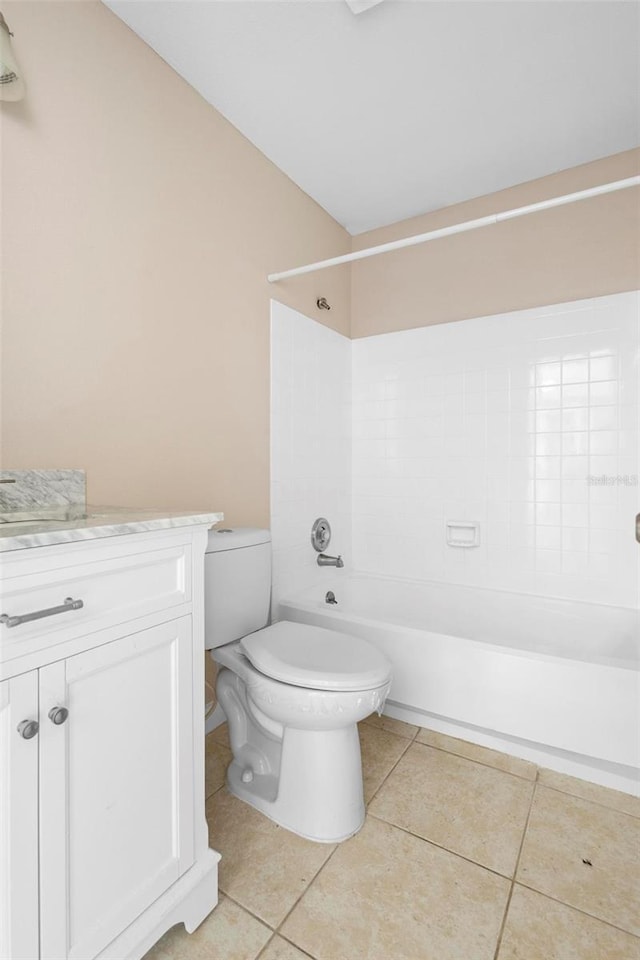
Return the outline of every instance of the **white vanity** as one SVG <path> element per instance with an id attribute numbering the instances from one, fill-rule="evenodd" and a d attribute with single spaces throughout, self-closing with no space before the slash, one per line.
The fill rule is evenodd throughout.
<path id="1" fill-rule="evenodd" d="M 169 927 L 182 921 L 191 932 L 217 904 L 217 853 L 209 848 L 204 806 L 204 634 L 203 568 L 207 529 L 223 515 L 157 514 L 132 510 L 124 515 L 92 516 L 81 522 L 0 531 L 0 737 L 0 959 L 10 960 L 138 960 Z"/>

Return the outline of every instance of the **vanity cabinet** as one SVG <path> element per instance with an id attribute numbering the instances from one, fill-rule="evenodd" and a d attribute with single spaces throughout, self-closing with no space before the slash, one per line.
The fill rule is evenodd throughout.
<path id="1" fill-rule="evenodd" d="M 2 560 L 2 611 L 11 615 L 38 609 L 43 599 L 55 609 L 69 596 L 84 606 L 8 628 L 3 623 L 0 653 L 0 956 L 3 960 L 138 960 L 169 927 L 181 921 L 192 931 L 217 903 L 217 854 L 209 849 L 204 809 L 203 567 L 206 529 L 195 527 L 30 550 Z"/>
<path id="2" fill-rule="evenodd" d="M 36 671 L 0 682 L 0 957 L 4 960 L 32 960 L 39 956 L 38 830 L 38 738 L 22 739 L 17 734 L 19 724 L 27 718 L 38 717 L 38 678 Z"/>

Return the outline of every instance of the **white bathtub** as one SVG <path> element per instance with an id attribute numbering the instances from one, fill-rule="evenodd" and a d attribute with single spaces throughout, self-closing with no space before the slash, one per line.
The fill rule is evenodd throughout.
<path id="1" fill-rule="evenodd" d="M 281 602 L 276 613 L 278 618 L 310 623 L 365 637 L 386 654 L 393 664 L 394 678 L 385 713 L 535 761 L 541 765 L 637 794 L 640 753 L 640 614 L 637 610 L 435 583 L 420 583 L 365 576 L 344 577 L 332 571 L 321 591 L 317 588 Z M 325 602 L 326 589 L 334 590 L 339 605 L 331 606 Z"/>

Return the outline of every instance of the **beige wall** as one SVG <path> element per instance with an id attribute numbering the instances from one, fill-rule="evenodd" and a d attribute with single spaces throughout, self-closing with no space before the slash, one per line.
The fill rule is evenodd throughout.
<path id="1" fill-rule="evenodd" d="M 352 264 L 352 337 L 358 337 L 625 291 L 640 287 L 640 189 L 631 189 L 365 260 Z M 623 153 L 361 235 L 353 240 L 353 250 L 428 231 L 640 173 L 640 149 Z"/>
<path id="2" fill-rule="evenodd" d="M 265 158 L 103 5 L 89 2 L 5 2 L 2 9 L 15 35 L 14 47 L 28 84 L 27 98 L 19 104 L 2 103 L 3 377 L 3 463 L 13 467 L 82 467 L 87 469 L 92 502 L 222 509 L 231 523 L 267 525 L 269 517 L 269 296 L 274 296 L 348 334 L 349 328 L 349 272 L 344 268 L 272 288 L 265 280 L 267 272 L 349 251 L 349 235 Z M 318 313 L 314 301 L 323 294 L 332 305 L 331 313 Z"/>
<path id="3" fill-rule="evenodd" d="M 266 524 L 269 519 L 269 297 L 276 297 L 342 332 L 358 336 L 631 289 L 640 285 L 637 190 L 616 194 L 353 265 L 270 286 L 266 273 L 349 251 L 348 234 L 250 144 L 107 9 L 97 2 L 5 2 L 2 8 L 15 34 L 14 45 L 28 82 L 28 98 L 20 104 L 1 104 L 2 161 L 3 325 L 3 463 L 13 467 L 85 467 L 93 502 L 225 510 L 229 523 Z M 353 241 L 354 249 L 634 174 L 640 165 L 640 151 L 632 151 L 363 235 Z M 325 295 L 333 307 L 330 313 L 316 311 L 315 298 Z"/>

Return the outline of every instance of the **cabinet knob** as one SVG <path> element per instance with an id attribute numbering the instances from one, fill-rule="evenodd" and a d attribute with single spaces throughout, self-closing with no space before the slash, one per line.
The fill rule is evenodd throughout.
<path id="1" fill-rule="evenodd" d="M 37 735 L 39 728 L 39 721 L 27 719 L 20 722 L 17 727 L 17 730 L 20 736 L 24 739 L 31 739 Z"/>
<path id="2" fill-rule="evenodd" d="M 65 722 L 69 714 L 68 708 L 58 706 L 51 709 L 48 714 L 49 719 L 56 725 L 60 725 Z"/>

